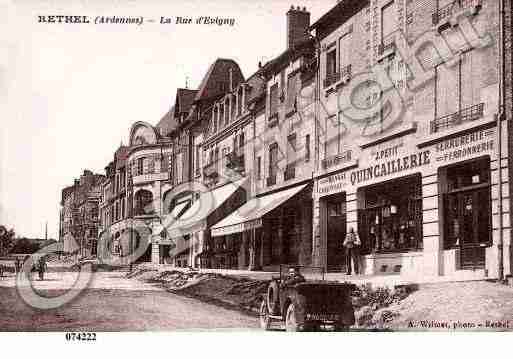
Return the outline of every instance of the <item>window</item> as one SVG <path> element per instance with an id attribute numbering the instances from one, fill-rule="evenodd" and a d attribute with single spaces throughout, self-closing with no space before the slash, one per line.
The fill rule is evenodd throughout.
<path id="1" fill-rule="evenodd" d="M 274 143 L 270 146 L 269 151 L 269 177 L 271 178 L 275 178 L 277 174 L 278 168 L 278 143 Z"/>
<path id="2" fill-rule="evenodd" d="M 169 171 L 169 167 L 171 159 L 170 155 L 165 154 L 167 155 L 163 155 L 161 165 L 161 172 L 164 173 L 168 172 Z"/>
<path id="3" fill-rule="evenodd" d="M 224 111 L 225 115 L 224 124 L 227 125 L 229 124 L 230 120 L 230 102 L 228 98 L 227 98 L 224 103 Z"/>
<path id="4" fill-rule="evenodd" d="M 287 90 L 287 99 L 286 103 L 287 113 L 295 112 L 296 110 L 297 85 L 298 77 L 299 79 L 299 73 L 288 77 Z"/>
<path id="5" fill-rule="evenodd" d="M 238 115 L 241 115 L 242 111 L 243 92 L 244 91 L 242 87 L 241 87 L 238 92 L 237 101 L 237 111 Z"/>
<path id="6" fill-rule="evenodd" d="M 212 125 L 212 129 L 213 133 L 215 133 L 217 132 L 218 116 L 218 107 L 216 106 L 214 106 L 213 117 Z"/>
<path id="7" fill-rule="evenodd" d="M 339 41 L 339 68 L 341 74 L 350 74 L 351 56 L 352 51 L 351 42 L 351 32 L 347 32 Z"/>
<path id="8" fill-rule="evenodd" d="M 444 249 L 460 248 L 461 267 L 484 267 L 485 247 L 491 245 L 491 208 L 490 163 L 489 156 L 480 159 L 469 161 L 439 170 L 441 191 L 443 196 L 444 240 Z"/>
<path id="9" fill-rule="evenodd" d="M 336 70 L 336 62 L 337 52 L 336 48 L 335 48 L 328 52 L 326 62 L 326 72 L 327 78 L 334 76 L 337 71 Z"/>
<path id="10" fill-rule="evenodd" d="M 278 84 L 275 84 L 271 86 L 270 91 L 270 116 L 273 116 L 278 113 L 279 97 L 279 95 L 278 90 L 279 92 Z"/>
<path id="11" fill-rule="evenodd" d="M 394 0 L 386 5 L 382 9 L 382 17 L 381 21 L 382 29 L 382 43 L 385 44 L 387 39 L 394 33 L 395 33 L 398 28 L 398 20 L 397 13 Z"/>
<path id="12" fill-rule="evenodd" d="M 290 166 L 295 164 L 296 156 L 296 150 L 297 138 L 296 134 L 292 134 L 288 136 L 287 141 L 287 165 Z"/>
<path id="13" fill-rule="evenodd" d="M 239 155 L 243 154 L 244 150 L 245 140 L 244 136 L 244 132 L 241 132 L 241 133 L 239 137 L 239 147 L 240 151 Z"/>
<path id="14" fill-rule="evenodd" d="M 153 212 L 152 204 L 153 200 L 153 196 L 151 192 L 147 190 L 139 190 L 135 195 L 135 215 L 142 215 L 154 213 Z"/>
<path id="15" fill-rule="evenodd" d="M 137 163 L 136 176 L 141 175 L 143 174 L 144 166 L 144 157 L 143 159 L 142 157 L 137 159 Z"/>
<path id="16" fill-rule="evenodd" d="M 200 171 L 200 156 L 201 158 L 200 146 L 198 145 L 196 145 L 195 158 L 195 167 L 196 175 L 199 175 Z"/>
<path id="17" fill-rule="evenodd" d="M 219 107 L 219 129 L 221 129 L 224 125 L 223 123 L 225 114 L 224 116 L 225 109 L 223 104 L 222 103 Z"/>
<path id="18" fill-rule="evenodd" d="M 261 158 L 259 155 L 257 158 L 257 179 L 261 179 Z"/>
<path id="19" fill-rule="evenodd" d="M 307 134 L 305 140 L 305 162 L 308 162 L 310 159 L 310 154 L 311 156 L 310 149 L 310 136 L 311 135 Z"/>
<path id="20" fill-rule="evenodd" d="M 436 67 L 436 83 L 435 120 L 431 126 L 432 133 L 444 128 L 459 124 L 467 120 L 474 120 L 482 117 L 484 108 L 480 101 L 480 86 L 478 83 L 478 76 L 476 76 L 481 70 L 475 59 L 472 50 L 462 54 L 457 65 L 450 67 L 445 64 L 441 64 Z"/>
<path id="21" fill-rule="evenodd" d="M 358 225 L 362 241 L 362 252 L 367 253 L 401 252 L 422 249 L 422 197 L 421 174 L 412 176 L 403 178 L 368 187 L 358 190 L 358 195 L 361 206 L 358 212 Z"/>

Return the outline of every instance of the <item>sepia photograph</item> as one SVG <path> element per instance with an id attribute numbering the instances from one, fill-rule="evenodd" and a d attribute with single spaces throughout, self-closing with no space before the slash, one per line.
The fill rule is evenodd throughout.
<path id="1" fill-rule="evenodd" d="M 493 333 L 513 331 L 513 257 L 511 221 L 513 130 L 513 0 L 298 0 L 251 0 L 0 1 L 0 342 L 16 333 L 59 335 L 57 342 L 97 342 L 110 333 L 218 332 L 253 333 L 252 338 L 275 336 L 285 341 L 285 332 L 314 332 L 342 343 L 366 334 L 369 341 L 380 333 Z"/>

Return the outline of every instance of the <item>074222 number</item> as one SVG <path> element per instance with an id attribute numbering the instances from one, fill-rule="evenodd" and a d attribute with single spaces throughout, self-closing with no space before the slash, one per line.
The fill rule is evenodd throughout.
<path id="1" fill-rule="evenodd" d="M 85 333 L 87 332 L 81 333 L 75 333 L 69 332 L 65 334 L 65 339 L 68 341 L 96 341 L 96 333 Z"/>

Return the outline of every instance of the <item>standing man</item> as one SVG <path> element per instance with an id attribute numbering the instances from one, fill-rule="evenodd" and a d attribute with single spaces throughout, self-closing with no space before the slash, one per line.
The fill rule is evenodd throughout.
<path id="1" fill-rule="evenodd" d="M 39 278 L 41 281 L 44 280 L 44 273 L 46 269 L 46 261 L 44 256 L 41 256 L 38 262 L 38 266 Z"/>
<path id="2" fill-rule="evenodd" d="M 351 258 L 354 263 L 354 270 L 355 274 L 359 274 L 359 249 L 361 245 L 361 242 L 359 238 L 357 233 L 355 232 L 353 227 L 350 227 L 349 231 L 343 243 L 343 245 L 345 248 L 346 255 L 347 275 L 351 275 L 352 273 Z"/>

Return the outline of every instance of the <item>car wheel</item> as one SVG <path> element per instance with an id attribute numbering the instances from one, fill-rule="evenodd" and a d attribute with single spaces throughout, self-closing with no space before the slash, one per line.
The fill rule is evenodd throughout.
<path id="1" fill-rule="evenodd" d="M 286 313 L 285 322 L 286 331 L 291 332 L 295 332 L 299 331 L 298 325 L 296 321 L 296 316 L 295 307 L 293 303 L 288 306 Z"/>
<path id="2" fill-rule="evenodd" d="M 279 311 L 279 286 L 277 282 L 276 281 L 272 281 L 269 285 L 267 293 L 267 298 L 268 312 L 272 315 L 276 315 Z"/>
<path id="3" fill-rule="evenodd" d="M 260 306 L 259 316 L 260 320 L 260 327 L 265 330 L 269 330 L 270 329 L 271 321 L 268 310 L 267 303 L 265 299 L 263 299 Z"/>

